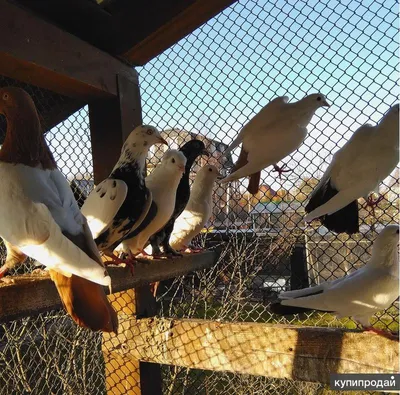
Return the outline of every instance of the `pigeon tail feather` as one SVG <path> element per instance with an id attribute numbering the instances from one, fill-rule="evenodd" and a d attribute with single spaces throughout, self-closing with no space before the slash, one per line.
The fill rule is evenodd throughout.
<path id="1" fill-rule="evenodd" d="M 291 315 L 304 313 L 313 311 L 313 309 L 310 309 L 301 307 L 282 305 L 281 303 L 277 302 L 276 303 L 272 303 L 269 308 L 270 311 L 275 314 L 280 315 Z"/>
<path id="2" fill-rule="evenodd" d="M 359 232 L 359 216 L 357 200 L 354 200 L 347 205 L 331 214 L 322 214 L 320 218 L 321 221 L 324 226 L 331 231 L 339 233 L 345 232 L 351 234 Z M 309 222 L 317 217 L 318 210 L 327 203 L 336 196 L 337 196 L 338 192 L 332 185 L 330 179 L 328 179 L 314 191 L 308 203 L 305 208 L 306 212 L 309 213 L 305 218 L 305 222 Z"/>
<path id="3" fill-rule="evenodd" d="M 99 330 L 107 332 L 114 332 L 116 335 L 118 331 L 118 318 L 116 313 L 110 304 L 101 286 L 78 276 L 67 277 L 50 269 L 50 275 L 56 286 L 64 307 L 78 325 L 95 331 Z"/>

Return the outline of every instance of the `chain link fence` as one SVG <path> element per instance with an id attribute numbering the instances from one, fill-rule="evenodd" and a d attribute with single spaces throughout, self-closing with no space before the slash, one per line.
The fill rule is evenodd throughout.
<path id="1" fill-rule="evenodd" d="M 328 111 L 318 110 L 311 122 L 307 139 L 299 149 L 283 161 L 292 170 L 280 179 L 268 167 L 263 173 L 259 192 L 253 196 L 246 193 L 247 180 L 215 186 L 213 216 L 195 242 L 207 248 L 220 248 L 222 252 L 213 268 L 163 282 L 157 291 L 158 315 L 162 317 L 207 319 L 217 321 L 273 323 L 347 328 L 354 329 L 358 325 L 350 318 L 337 319 L 331 314 L 319 313 L 283 318 L 270 313 L 268 307 L 281 291 L 300 288 L 341 277 L 364 265 L 370 257 L 370 247 L 380 230 L 388 224 L 398 222 L 399 186 L 399 168 L 384 181 L 378 191 L 384 197 L 373 215 L 360 198 L 360 233 L 351 236 L 332 233 L 320 225 L 306 226 L 303 221 L 305 201 L 327 167 L 333 155 L 351 136 L 358 127 L 367 122 L 375 123 L 398 98 L 398 33 L 396 23 L 398 5 L 393 1 L 257 1 L 249 0 L 237 2 L 139 70 L 144 123 L 154 125 L 164 132 L 172 148 L 179 148 L 184 142 L 194 138 L 201 138 L 212 155 L 209 159 L 202 157 L 196 162 L 191 179 L 204 163 L 212 163 L 225 173 L 237 159 L 238 150 L 229 158 L 223 158 L 223 152 L 245 123 L 274 97 L 288 95 L 293 102 L 312 92 L 322 92 L 331 105 Z M 138 366 L 127 360 L 113 360 L 114 368 L 104 356 L 104 349 L 114 344 L 112 339 L 77 327 L 63 311 L 51 311 L 35 317 L 0 324 L 0 394 L 102 394 L 109 390 L 116 394 L 126 392 L 126 378 L 118 376 L 118 369 L 130 374 L 134 383 Z M 323 384 L 192 369 L 162 365 L 163 394 L 329 394 Z M 46 136 L 59 167 L 69 180 L 78 200 L 90 192 L 94 185 L 87 106 L 50 130 Z M 48 91 L 0 77 L 0 86 L 20 85 L 32 95 L 45 125 L 48 108 L 62 108 L 67 99 Z M 388 310 L 376 315 L 373 323 L 377 328 L 398 330 L 398 301 Z M 132 301 L 113 297 L 116 309 L 127 319 L 134 311 L 128 311 Z M 40 272 L 29 262 L 9 273 L 13 275 L 28 272 L 40 276 Z M 150 171 L 162 155 L 152 148 L 148 167 Z M 1 119 L 0 132 L 4 139 L 5 122 Z"/>

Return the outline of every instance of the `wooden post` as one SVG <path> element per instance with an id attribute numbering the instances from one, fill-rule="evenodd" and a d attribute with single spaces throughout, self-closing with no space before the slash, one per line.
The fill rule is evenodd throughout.
<path id="1" fill-rule="evenodd" d="M 99 99 L 89 103 L 89 114 L 91 137 L 93 160 L 94 182 L 97 184 L 106 178 L 110 173 L 119 157 L 123 143 L 133 129 L 142 123 L 141 107 L 140 100 L 140 93 L 137 80 L 129 79 L 121 75 L 117 75 L 118 96 L 105 99 Z"/>
<path id="2" fill-rule="evenodd" d="M 119 157 L 122 145 L 126 138 L 135 127 L 142 123 L 139 85 L 135 79 L 130 80 L 123 76 L 117 75 L 118 94 L 116 98 L 101 99 L 89 104 L 89 114 L 93 157 L 94 179 L 96 185 L 109 175 Z M 133 394 L 156 395 L 161 394 L 161 372 L 160 365 L 156 364 L 141 363 L 137 360 L 128 359 L 123 355 L 124 343 L 130 338 L 132 333 L 131 328 L 121 325 L 119 331 L 124 340 L 120 342 L 114 335 L 105 334 L 103 338 L 103 350 L 106 368 L 106 382 L 108 394 Z M 138 314 L 144 317 L 155 315 L 155 301 L 151 294 L 148 285 L 139 288 L 136 292 L 132 289 L 111 296 L 112 303 L 118 313 L 120 319 Z"/>

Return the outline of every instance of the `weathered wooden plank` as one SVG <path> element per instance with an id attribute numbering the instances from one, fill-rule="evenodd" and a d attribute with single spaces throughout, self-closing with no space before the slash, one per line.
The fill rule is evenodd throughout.
<path id="1" fill-rule="evenodd" d="M 115 334 L 103 333 L 102 350 L 105 362 L 105 369 L 107 393 L 115 395 L 123 395 L 128 394 L 137 395 L 141 395 L 140 376 L 140 362 L 124 356 L 113 351 L 112 343 L 109 341 Z M 136 313 L 135 294 L 135 290 L 131 289 L 130 290 L 119 292 L 109 296 L 109 300 L 119 315 L 119 317 L 127 317 L 131 318 Z"/>
<path id="2" fill-rule="evenodd" d="M 0 322 L 4 322 L 23 317 L 36 315 L 44 311 L 60 308 L 61 304 L 58 294 L 54 285 L 48 276 L 26 275 L 19 276 L 7 277 L 7 282 L 0 282 Z M 135 274 L 132 276 L 129 268 L 110 266 L 108 270 L 112 280 L 112 289 L 113 293 L 122 291 L 153 282 L 169 279 L 212 266 L 216 261 L 218 253 L 210 251 L 198 254 L 187 255 L 182 258 L 172 260 L 168 259 L 151 260 L 145 259 L 135 265 Z"/>
<path id="3" fill-rule="evenodd" d="M 4 0 L 0 0 L 0 60 L 0 74 L 62 94 L 66 96 L 87 100 L 96 97 L 116 96 L 118 92 L 117 82 L 115 76 L 119 74 L 137 81 L 137 74 L 133 69 L 117 59 L 51 24 L 37 17 L 28 11 L 21 8 Z"/>
<path id="4" fill-rule="evenodd" d="M 158 55 L 216 15 L 237 0 L 197 0 L 144 39 L 140 42 L 136 44 L 122 55 L 124 58 L 136 65 L 143 65 Z"/>
<path id="5" fill-rule="evenodd" d="M 120 320 L 121 334 L 111 339 L 115 352 L 132 359 L 191 368 L 238 373 L 316 382 L 329 383 L 330 373 L 394 373 L 399 371 L 399 343 L 371 333 L 328 328 L 303 327 L 250 323 L 221 323 L 213 321 L 158 318 L 138 319 Z"/>

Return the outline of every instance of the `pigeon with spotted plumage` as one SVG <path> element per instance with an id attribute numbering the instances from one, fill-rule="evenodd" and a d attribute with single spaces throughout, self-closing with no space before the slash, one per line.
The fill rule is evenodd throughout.
<path id="1" fill-rule="evenodd" d="M 102 253 L 111 259 L 115 263 L 132 263 L 120 259 L 113 253 L 114 249 L 134 230 L 139 227 L 145 218 L 151 206 L 152 196 L 145 184 L 144 173 L 145 161 L 150 147 L 154 144 L 167 144 L 156 128 L 152 126 L 143 125 L 135 128 L 130 134 L 123 145 L 120 157 L 108 178 L 103 181 L 90 193 L 82 207 L 82 212 L 86 217 L 97 246 Z"/>

